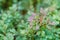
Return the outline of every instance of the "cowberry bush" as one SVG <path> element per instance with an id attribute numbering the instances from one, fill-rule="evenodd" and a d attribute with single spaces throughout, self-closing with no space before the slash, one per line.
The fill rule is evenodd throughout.
<path id="1" fill-rule="evenodd" d="M 60 3 L 59 5 L 60 1 L 60 0 L 8 0 L 10 1 L 6 0 L 0 0 L 0 40 L 60 40 L 60 26 L 57 26 L 59 24 L 60 25 Z"/>

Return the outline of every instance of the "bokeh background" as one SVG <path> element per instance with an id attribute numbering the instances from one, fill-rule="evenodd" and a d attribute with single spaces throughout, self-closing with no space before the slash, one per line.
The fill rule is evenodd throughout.
<path id="1" fill-rule="evenodd" d="M 60 40 L 60 0 L 0 0 L 0 40 Z"/>

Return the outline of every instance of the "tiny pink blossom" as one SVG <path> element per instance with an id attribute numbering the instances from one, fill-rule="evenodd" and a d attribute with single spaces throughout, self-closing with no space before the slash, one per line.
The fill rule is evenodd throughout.
<path id="1" fill-rule="evenodd" d="M 34 13 L 32 13 L 32 14 L 28 19 L 30 26 L 31 29 L 33 25 L 32 22 L 35 18 L 36 14 Z"/>
<path id="2" fill-rule="evenodd" d="M 32 13 L 32 16 L 36 16 L 36 13 Z"/>
<path id="3" fill-rule="evenodd" d="M 28 22 L 29 20 L 30 22 L 34 20 L 34 17 L 37 15 L 35 13 L 31 13 L 33 14 L 28 18 Z"/>
<path id="4" fill-rule="evenodd" d="M 29 22 L 32 22 L 33 21 L 33 17 L 31 15 L 28 19 Z"/>

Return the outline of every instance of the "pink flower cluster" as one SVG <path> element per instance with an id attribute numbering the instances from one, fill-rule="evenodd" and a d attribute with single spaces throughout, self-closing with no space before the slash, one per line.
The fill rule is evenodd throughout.
<path id="1" fill-rule="evenodd" d="M 31 22 L 35 19 L 34 18 L 36 15 L 37 14 L 33 13 L 32 14 L 28 19 L 29 22 Z"/>
<path id="2" fill-rule="evenodd" d="M 30 24 L 30 28 L 32 28 L 33 25 L 32 22 L 35 18 L 36 14 L 35 13 L 31 13 L 33 14 L 28 18 L 28 20 Z"/>

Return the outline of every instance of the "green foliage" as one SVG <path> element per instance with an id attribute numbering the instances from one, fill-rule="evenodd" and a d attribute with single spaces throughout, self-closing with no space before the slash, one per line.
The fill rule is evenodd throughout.
<path id="1" fill-rule="evenodd" d="M 60 25 L 60 17 L 59 19 L 60 15 L 60 0 L 35 0 L 37 1 L 31 0 L 8 0 L 10 1 L 6 0 L 0 0 L 0 40 L 60 40 L 60 26 L 57 26 L 56 28 L 57 23 L 58 24 Z"/>

